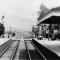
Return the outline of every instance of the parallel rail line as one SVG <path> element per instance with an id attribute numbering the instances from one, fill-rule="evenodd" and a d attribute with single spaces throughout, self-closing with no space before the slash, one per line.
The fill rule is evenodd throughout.
<path id="1" fill-rule="evenodd" d="M 26 41 L 24 41 L 25 43 L 26 48 L 29 58 L 29 60 L 31 60 L 31 55 L 30 57 L 29 51 L 27 47 Z"/>
<path id="2" fill-rule="evenodd" d="M 39 53 L 40 55 L 41 53 L 41 56 L 45 59 L 43 60 L 47 60 L 45 57 L 37 47 L 32 43 L 32 44 L 36 49 Z"/>
<path id="3" fill-rule="evenodd" d="M 19 44 L 20 41 L 18 41 L 17 45 L 16 45 L 11 57 L 10 60 L 14 60 L 14 58 L 16 54 Z"/>

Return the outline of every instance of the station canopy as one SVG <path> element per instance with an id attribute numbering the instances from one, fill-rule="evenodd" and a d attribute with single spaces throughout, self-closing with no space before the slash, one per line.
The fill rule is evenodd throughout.
<path id="1" fill-rule="evenodd" d="M 42 18 L 38 18 L 41 20 L 39 20 L 37 25 L 40 25 L 41 23 L 44 24 L 60 24 L 60 7 L 56 7 L 58 8 L 54 8 L 49 11 L 45 14 L 45 16 L 40 17 Z"/>
<path id="2" fill-rule="evenodd" d="M 60 24 L 60 16 L 52 16 L 48 18 L 40 22 L 40 23 L 51 24 Z"/>

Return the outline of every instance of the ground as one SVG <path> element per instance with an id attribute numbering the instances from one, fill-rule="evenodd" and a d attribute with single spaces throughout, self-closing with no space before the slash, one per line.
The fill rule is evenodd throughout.
<path id="1" fill-rule="evenodd" d="M 46 39 L 40 40 L 34 39 L 37 41 L 41 44 L 43 45 L 54 52 L 59 56 L 60 56 L 60 41 L 58 40 L 53 41 Z M 0 45 L 9 40 L 8 38 L 0 38 Z M 26 39 L 19 39 L 23 41 L 24 40 Z M 12 39 L 14 39 L 13 37 Z M 28 40 L 28 39 L 27 38 L 27 40 Z"/>

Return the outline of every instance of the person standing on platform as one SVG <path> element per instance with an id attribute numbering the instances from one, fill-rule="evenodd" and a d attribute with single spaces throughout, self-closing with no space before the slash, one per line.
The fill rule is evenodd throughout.
<path id="1" fill-rule="evenodd" d="M 46 38 L 50 37 L 49 36 L 49 29 L 47 27 L 46 34 Z"/>

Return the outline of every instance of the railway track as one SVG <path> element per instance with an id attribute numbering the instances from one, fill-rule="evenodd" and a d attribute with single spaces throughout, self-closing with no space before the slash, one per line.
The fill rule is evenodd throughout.
<path id="1" fill-rule="evenodd" d="M 29 60 L 29 56 L 26 49 L 25 42 L 24 41 L 20 41 L 17 52 L 16 53 L 16 58 L 15 56 L 14 60 Z"/>
<path id="2" fill-rule="evenodd" d="M 40 53 L 39 52 L 34 46 L 32 42 L 33 41 L 25 41 L 25 46 L 26 44 L 27 49 L 30 59 L 31 60 L 46 60 L 46 58 Z"/>
<path id="3" fill-rule="evenodd" d="M 13 41 L 13 42 L 5 52 L 0 58 L 0 60 L 13 60 L 15 56 L 16 51 L 18 47 L 19 41 Z"/>
<path id="4" fill-rule="evenodd" d="M 13 42 L 12 40 L 8 40 L 8 41 L 1 45 L 0 46 L 0 57 L 3 55 L 6 50 L 10 47 Z"/>
<path id="5" fill-rule="evenodd" d="M 31 41 L 20 41 L 17 52 L 16 51 L 16 55 L 14 59 L 15 60 L 45 60 L 45 59 L 37 50 L 32 44 Z"/>
<path id="6" fill-rule="evenodd" d="M 2 46 L 4 46 L 4 48 L 2 48 L 2 53 L 0 53 L 0 60 L 60 60 L 60 57 L 57 56 L 56 54 L 55 54 L 41 45 L 36 43 L 36 41 L 32 41 L 33 40 L 29 41 L 29 40 L 24 40 L 24 41 L 21 41 L 21 40 L 11 40 L 10 42 L 8 41 L 7 43 L 5 43 Z M 1 46 L 0 46 L 0 49 L 1 49 Z M 4 45 L 5 45 L 5 46 Z M 7 45 L 8 45 L 8 46 Z M 7 46 L 7 47 L 6 46 Z"/>

